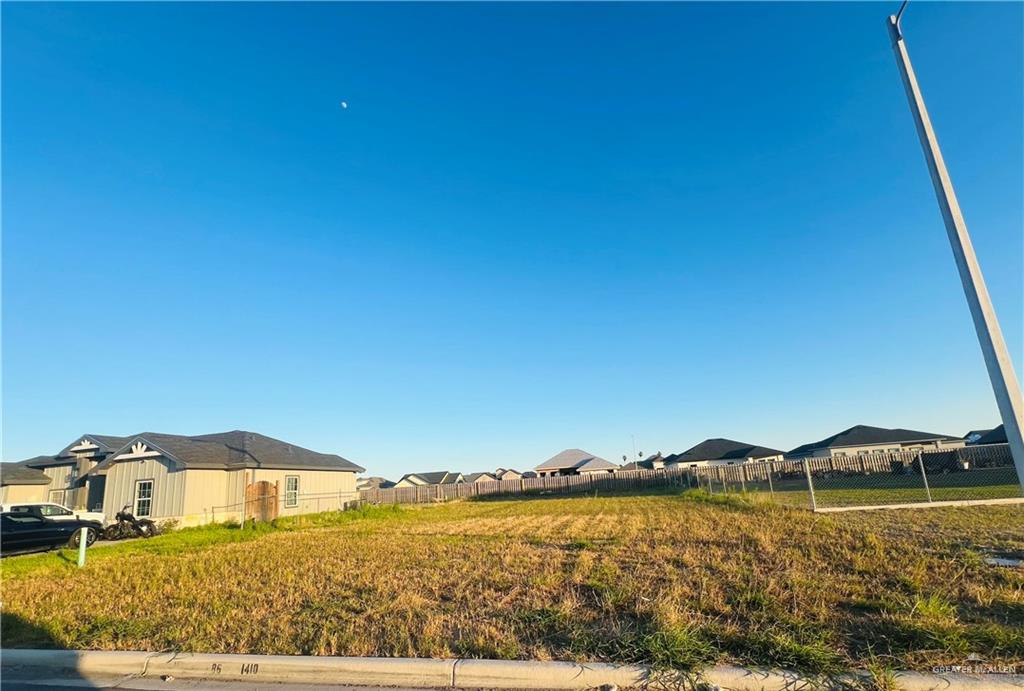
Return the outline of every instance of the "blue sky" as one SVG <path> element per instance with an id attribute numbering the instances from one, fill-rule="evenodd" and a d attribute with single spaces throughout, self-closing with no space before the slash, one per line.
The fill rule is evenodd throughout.
<path id="1" fill-rule="evenodd" d="M 867 4 L 149 4 L 2 5 L 3 320 L 3 459 L 55 452 L 81 433 L 257 431 L 354 460 L 377 474 L 532 466 L 566 447 L 580 447 L 613 460 L 632 450 L 676 452 L 715 435 L 786 449 L 860 423 L 957 433 L 997 423 L 998 415 L 883 24 L 889 5 Z M 912 3 L 904 21 L 908 45 L 1018 371 L 1022 366 L 1024 179 L 1024 8 L 1021 4 Z"/>

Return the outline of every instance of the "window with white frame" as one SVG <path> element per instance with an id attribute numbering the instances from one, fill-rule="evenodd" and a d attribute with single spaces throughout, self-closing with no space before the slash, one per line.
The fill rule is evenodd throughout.
<path id="1" fill-rule="evenodd" d="M 299 476 L 295 475 L 290 475 L 285 478 L 286 482 L 285 493 L 285 497 L 284 506 L 290 508 L 298 506 L 299 484 Z"/>
<path id="2" fill-rule="evenodd" d="M 151 515 L 152 511 L 153 487 L 154 483 L 153 480 L 140 480 L 136 482 L 136 490 L 134 508 L 134 515 L 137 517 L 147 517 Z"/>

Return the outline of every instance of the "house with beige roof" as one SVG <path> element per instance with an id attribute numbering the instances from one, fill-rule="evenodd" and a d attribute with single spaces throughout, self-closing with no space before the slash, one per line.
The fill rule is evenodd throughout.
<path id="1" fill-rule="evenodd" d="M 534 468 L 539 477 L 552 476 L 579 475 L 595 473 L 614 473 L 621 468 L 617 465 L 580 449 L 566 449 Z"/>

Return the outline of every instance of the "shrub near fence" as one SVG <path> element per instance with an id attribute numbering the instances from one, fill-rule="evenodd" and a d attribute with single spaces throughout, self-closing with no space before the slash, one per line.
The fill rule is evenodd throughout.
<path id="1" fill-rule="evenodd" d="M 359 500 L 373 504 L 400 504 L 429 503 L 487 496 L 537 494 L 568 494 L 600 490 L 619 491 L 665 487 L 702 488 L 712 493 L 755 492 L 771 501 L 814 509 L 920 502 L 1020 498 L 1022 491 L 1006 444 L 936 451 L 911 451 L 843 457 L 839 456 L 717 466 L 681 467 L 521 479 L 489 482 L 362 490 Z"/>

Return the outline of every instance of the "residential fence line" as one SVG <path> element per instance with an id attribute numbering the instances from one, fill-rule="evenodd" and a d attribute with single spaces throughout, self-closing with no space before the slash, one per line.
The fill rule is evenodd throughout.
<path id="1" fill-rule="evenodd" d="M 703 489 L 711 494 L 754 493 L 776 503 L 819 511 L 895 504 L 948 505 L 957 501 L 974 504 L 987 500 L 1003 503 L 1021 497 L 1012 458 L 1007 444 L 952 449 L 922 450 L 843 456 L 819 457 L 731 465 L 683 466 L 575 475 L 381 489 L 371 489 L 298 494 L 281 491 L 279 487 L 251 485 L 244 501 L 213 507 L 196 516 L 187 517 L 186 524 L 245 520 L 270 521 L 277 517 L 343 510 L 366 504 L 428 504 L 481 497 L 566 494 L 608 491 L 624 491 L 671 487 Z"/>
<path id="2" fill-rule="evenodd" d="M 381 504 L 420 504 L 499 495 L 566 494 L 596 491 L 623 491 L 661 487 L 703 488 L 713 494 L 758 491 L 779 502 L 818 510 L 833 506 L 848 506 L 906 502 L 926 503 L 935 501 L 934 494 L 939 493 L 943 502 L 959 499 L 974 502 L 980 499 L 1020 497 L 1020 490 L 1008 444 L 950 449 L 920 450 L 744 463 L 735 465 L 677 466 L 653 470 L 636 470 L 443 485 L 423 485 L 414 487 L 359 490 L 360 503 Z M 936 486 L 929 485 L 929 475 Z"/>

